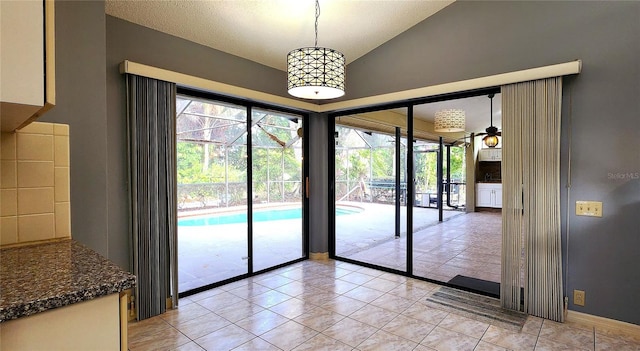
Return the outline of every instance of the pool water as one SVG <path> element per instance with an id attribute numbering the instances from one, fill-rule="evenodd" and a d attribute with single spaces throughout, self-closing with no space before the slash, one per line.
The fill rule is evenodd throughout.
<path id="1" fill-rule="evenodd" d="M 178 226 L 206 226 L 228 224 L 247 223 L 247 212 L 241 212 L 239 213 L 227 213 L 211 214 L 205 217 L 187 218 L 178 220 Z M 275 209 L 256 211 L 253 212 L 253 218 L 254 222 L 260 222 L 281 220 L 298 219 L 302 218 L 302 208 L 286 208 L 284 209 Z M 356 208 L 352 208 L 336 207 L 336 215 L 347 215 L 361 212 L 363 210 Z"/>

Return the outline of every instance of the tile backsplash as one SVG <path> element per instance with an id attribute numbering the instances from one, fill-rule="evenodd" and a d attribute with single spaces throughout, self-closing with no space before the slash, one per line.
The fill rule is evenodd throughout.
<path id="1" fill-rule="evenodd" d="M 53 239 L 71 237 L 70 216 L 69 139 L 69 125 L 35 122 L 14 133 L 1 133 L 0 160 L 0 246 L 14 245 Z"/>

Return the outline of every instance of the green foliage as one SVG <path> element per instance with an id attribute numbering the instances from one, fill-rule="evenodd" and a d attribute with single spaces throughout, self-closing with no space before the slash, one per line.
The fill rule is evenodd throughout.
<path id="1" fill-rule="evenodd" d="M 392 137 L 383 134 L 375 133 L 371 135 L 360 132 L 359 137 L 355 130 L 337 125 L 336 130 L 339 134 L 338 143 L 344 148 L 336 150 L 335 163 L 336 194 L 347 192 L 346 185 L 353 187 L 355 181 L 361 180 L 361 175 L 365 175 L 368 181 L 395 181 L 395 150 Z M 416 186 L 416 192 L 434 192 L 437 188 L 437 153 L 433 152 L 414 154 L 414 163 Z M 465 149 L 461 147 L 451 147 L 451 182 L 465 182 Z M 407 153 L 406 142 L 404 138 L 400 158 L 400 181 L 406 181 L 406 157 Z M 367 143 L 373 147 L 363 148 L 360 137 L 367 139 Z M 446 178 L 446 153 L 443 162 L 443 173 Z"/>
<path id="2" fill-rule="evenodd" d="M 217 183 L 225 183 L 224 149 L 209 144 L 209 151 L 205 152 L 208 145 L 184 142 L 177 142 L 177 180 L 178 184 Z M 243 148 L 229 148 L 229 152 L 227 177 L 229 182 L 237 182 L 246 180 L 246 160 L 243 156 Z M 208 152 L 208 161 L 204 158 Z"/>
<path id="3" fill-rule="evenodd" d="M 380 179 L 393 178 L 394 171 L 393 167 L 394 163 L 394 148 L 380 148 L 372 150 L 372 154 L 373 159 L 372 166 L 372 179 Z"/>
<path id="4" fill-rule="evenodd" d="M 451 181 L 464 182 L 465 180 L 465 147 L 451 147 L 451 162 L 450 160 L 451 168 Z M 446 163 L 445 165 L 445 173 L 446 171 Z"/>
<path id="5" fill-rule="evenodd" d="M 200 183 L 206 180 L 206 175 L 202 173 L 202 163 L 204 156 L 204 149 L 202 144 L 187 143 L 183 142 L 177 142 L 177 180 L 178 184 L 183 184 Z"/>

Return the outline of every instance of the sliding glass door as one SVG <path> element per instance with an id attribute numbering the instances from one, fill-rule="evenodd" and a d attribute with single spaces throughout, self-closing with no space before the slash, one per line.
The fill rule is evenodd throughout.
<path id="1" fill-rule="evenodd" d="M 177 98 L 178 250 L 179 292 L 184 295 L 305 257 L 304 246 L 302 185 L 303 169 L 302 124 L 303 116 L 255 108 L 249 105 L 206 97 L 181 94 Z"/>
<path id="2" fill-rule="evenodd" d="M 345 259 L 401 271 L 406 271 L 407 236 L 406 217 L 407 185 L 406 162 L 407 149 L 406 128 L 402 125 L 389 124 L 387 118 L 396 114 L 390 111 L 381 111 L 364 115 L 339 117 L 336 121 L 335 134 L 335 214 L 335 256 Z M 349 127 L 352 123 L 367 123 L 368 129 Z"/>
<path id="3" fill-rule="evenodd" d="M 258 271 L 304 257 L 303 242 L 303 204 L 304 188 L 303 178 L 302 117 L 269 110 L 255 109 L 252 112 L 252 154 L 253 220 L 252 224 L 253 242 L 253 270 Z"/>
<path id="4" fill-rule="evenodd" d="M 248 273 L 247 203 L 246 199 L 247 187 L 247 141 L 246 134 L 247 116 L 245 107 L 220 102 L 197 99 L 181 95 L 177 99 L 177 137 L 178 211 L 178 243 L 179 293 L 211 284 Z"/>
<path id="5" fill-rule="evenodd" d="M 500 280 L 501 224 L 499 209 L 476 210 L 473 203 L 467 206 L 467 199 L 474 201 L 476 181 L 500 181 L 500 162 L 484 163 L 477 156 L 482 137 L 471 136 L 483 132 L 492 121 L 490 103 L 485 92 L 474 91 L 453 96 L 441 96 L 400 103 L 335 113 L 334 144 L 331 149 L 334 156 L 334 166 L 335 228 L 332 254 L 338 259 L 479 291 L 478 286 L 490 285 L 493 290 Z M 434 124 L 436 112 L 461 108 L 466 114 L 466 131 L 435 131 Z M 489 89 L 486 94 L 497 92 Z"/>

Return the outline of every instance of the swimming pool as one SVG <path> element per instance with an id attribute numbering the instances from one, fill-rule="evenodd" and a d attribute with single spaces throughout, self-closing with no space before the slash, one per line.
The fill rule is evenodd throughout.
<path id="1" fill-rule="evenodd" d="M 204 216 L 200 216 L 193 218 L 178 219 L 178 226 L 206 226 L 228 224 L 247 223 L 247 212 L 241 212 L 239 213 L 223 213 L 211 214 Z M 302 208 L 277 208 L 275 209 L 266 209 L 253 212 L 253 218 L 254 222 L 261 222 L 281 220 L 298 219 L 302 218 Z M 336 215 L 347 215 L 362 212 L 362 209 L 355 207 L 336 207 Z"/>

